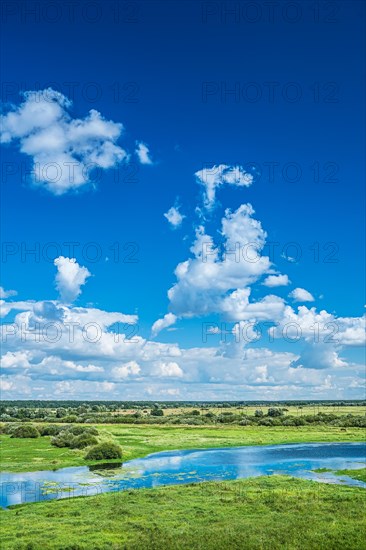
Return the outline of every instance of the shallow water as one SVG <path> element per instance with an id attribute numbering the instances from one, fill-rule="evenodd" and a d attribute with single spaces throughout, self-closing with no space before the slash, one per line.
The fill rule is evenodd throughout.
<path id="1" fill-rule="evenodd" d="M 65 468 L 52 471 L 44 471 L 20 473 L 1 473 L 0 506 L 5 507 L 16 504 L 80 496 L 87 496 L 107 492 L 172 485 L 213 480 L 229 480 L 275 474 L 281 474 L 328 483 L 335 483 L 366 488 L 366 483 L 344 476 L 337 476 L 329 472 L 315 474 L 314 469 L 325 468 L 333 470 L 354 469 L 365 467 L 366 457 L 366 443 L 308 443 L 297 444 L 262 446 L 251 446 L 211 449 L 174 451 L 155 453 L 141 459 L 132 460 L 121 465 L 114 464 Z"/>

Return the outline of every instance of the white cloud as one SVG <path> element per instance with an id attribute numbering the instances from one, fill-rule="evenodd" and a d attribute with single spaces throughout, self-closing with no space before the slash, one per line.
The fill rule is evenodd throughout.
<path id="1" fill-rule="evenodd" d="M 20 351 L 10 352 L 10 351 L 2 356 L 1 361 L 1 366 L 2 370 L 8 370 L 20 368 L 24 369 L 30 367 L 30 353 L 27 351 Z"/>
<path id="2" fill-rule="evenodd" d="M 366 321 L 365 316 L 359 317 L 338 317 L 329 313 L 325 310 L 317 311 L 315 307 L 309 308 L 303 305 L 300 305 L 297 312 L 290 306 L 285 307 L 282 317 L 275 327 L 269 329 L 270 334 L 276 338 L 283 338 L 295 341 L 302 339 L 308 342 L 324 342 L 330 344 L 335 344 L 341 346 L 350 346 L 354 347 L 366 345 Z"/>
<path id="3" fill-rule="evenodd" d="M 179 365 L 175 362 L 161 362 L 157 364 L 157 369 L 156 373 L 158 376 L 167 377 L 175 377 L 179 378 L 183 377 L 183 372 Z"/>
<path id="4" fill-rule="evenodd" d="M 152 159 L 151 159 L 149 147 L 144 143 L 142 142 L 136 142 L 136 149 L 135 151 L 141 164 L 148 165 L 152 165 L 153 163 Z"/>
<path id="5" fill-rule="evenodd" d="M 74 258 L 67 258 L 60 256 L 54 260 L 54 264 L 57 268 L 58 271 L 55 279 L 56 283 L 56 287 L 60 294 L 62 300 L 67 303 L 73 302 L 78 297 L 81 292 L 81 288 L 85 283 L 87 279 L 91 274 L 87 268 L 79 265 Z"/>
<path id="6" fill-rule="evenodd" d="M 311 293 L 306 290 L 302 288 L 296 288 L 291 292 L 289 293 L 289 297 L 290 297 L 296 302 L 311 302 L 315 300 Z"/>
<path id="7" fill-rule="evenodd" d="M 137 327 L 137 316 L 69 305 L 78 296 L 90 273 L 73 259 L 61 257 L 54 260 L 58 270 L 57 284 L 63 303 L 56 301 L 0 301 L 3 316 L 13 312 L 12 321 L 1 326 L 3 349 L 1 386 L 7 398 L 17 398 L 31 394 L 34 398 L 45 399 L 51 394 L 84 399 L 110 399 L 112 394 L 128 400 L 166 396 L 179 396 L 181 400 L 208 399 L 286 399 L 291 394 L 294 398 L 362 396 L 364 372 L 362 365 L 352 363 L 342 356 L 348 346 L 360 346 L 365 343 L 365 317 L 341 317 L 301 305 L 297 308 L 286 305 L 285 300 L 272 294 L 257 299 L 252 285 L 266 275 L 263 285 L 268 288 L 290 284 L 287 275 L 276 274 L 268 257 L 261 255 L 267 237 L 250 204 L 244 204 L 234 211 L 226 210 L 221 222 L 221 231 L 210 230 L 211 236 L 203 225 L 197 227 L 190 257 L 176 266 L 176 284 L 169 290 L 170 312 L 152 325 L 152 336 L 173 325 L 177 319 L 215 314 L 213 326 L 207 331 L 211 342 L 216 338 L 217 347 L 180 348 L 176 343 L 166 344 L 141 338 L 136 331 L 132 338 L 125 333 Z M 225 171 L 224 177 L 207 188 L 207 207 L 214 205 L 216 188 L 224 183 L 231 185 L 248 185 L 236 173 Z M 277 340 L 291 335 L 291 326 L 300 337 L 296 347 L 285 344 L 288 351 L 277 351 L 281 344 Z M 267 332 L 256 324 L 261 321 L 276 325 Z M 309 293 L 304 289 L 297 288 L 291 294 L 293 298 Z M 235 327 L 223 328 L 222 319 L 235 322 Z M 262 330 L 262 339 L 255 347 L 250 347 Z M 265 338 L 273 346 L 261 347 Z M 10 294 L 2 289 L 0 296 L 7 298 Z M 91 324 L 92 331 L 85 330 Z"/>
<path id="8" fill-rule="evenodd" d="M 180 213 L 179 208 L 178 206 L 172 206 L 165 214 L 164 212 L 164 217 L 166 218 L 173 228 L 176 228 L 180 226 L 185 216 Z"/>
<path id="9" fill-rule="evenodd" d="M 31 157 L 33 162 L 33 182 L 37 185 L 42 185 L 49 191 L 56 195 L 60 195 L 88 184 L 93 178 L 93 169 L 103 170 L 111 168 L 128 159 L 126 151 L 116 144 L 123 130 L 123 124 L 107 120 L 97 111 L 92 109 L 84 119 L 72 118 L 69 113 L 71 101 L 61 93 L 49 88 L 40 92 L 30 91 L 24 93 L 24 102 L 1 117 L 1 143 L 9 143 L 14 140 L 19 141 L 19 147 L 21 152 Z"/>
<path id="10" fill-rule="evenodd" d="M 0 299 L 5 299 L 9 297 L 11 297 L 17 295 L 17 291 L 13 290 L 9 290 L 7 291 L 2 287 L 0 285 Z"/>
<path id="11" fill-rule="evenodd" d="M 120 365 L 117 366 L 112 369 L 112 374 L 116 380 L 122 380 L 126 379 L 130 377 L 139 375 L 141 371 L 141 369 L 139 365 L 136 361 L 131 361 L 124 364 Z"/>
<path id="12" fill-rule="evenodd" d="M 250 292 L 246 287 L 257 280 L 270 269 L 271 264 L 268 257 L 260 255 L 265 243 L 266 234 L 262 228 L 260 222 L 253 218 L 254 211 L 250 203 L 240 206 L 234 213 L 226 209 L 222 224 L 221 234 L 224 241 L 221 247 L 215 243 L 213 237 L 207 235 L 203 226 L 199 226 L 196 231 L 196 237 L 191 249 L 193 257 L 177 265 L 175 272 L 178 281 L 168 292 L 171 309 L 175 315 L 189 317 L 204 315 L 214 312 L 225 313 L 229 319 L 237 320 L 237 315 L 231 315 L 235 308 L 235 298 L 240 296 L 241 301 L 236 302 L 241 309 L 246 297 Z M 237 290 L 237 295 L 233 294 Z"/>
<path id="13" fill-rule="evenodd" d="M 289 279 L 287 275 L 284 275 L 280 274 L 278 275 L 270 275 L 266 278 L 262 284 L 265 286 L 273 288 L 274 287 L 285 286 L 289 285 L 291 281 Z"/>
<path id="14" fill-rule="evenodd" d="M 1 377 L 0 380 L 0 392 L 5 392 L 10 390 L 14 388 L 14 383 L 6 378 L 5 377 Z"/>
<path id="15" fill-rule="evenodd" d="M 220 312 L 227 318 L 234 321 L 247 320 L 255 319 L 257 321 L 272 320 L 277 321 L 281 318 L 285 308 L 285 303 L 283 299 L 274 295 L 269 295 L 255 302 L 249 302 L 249 298 L 251 291 L 249 287 L 244 289 L 238 289 L 227 295 L 222 301 L 220 305 Z"/>
<path id="16" fill-rule="evenodd" d="M 326 369 L 344 367 L 348 366 L 347 362 L 340 358 L 336 349 L 335 346 L 330 343 L 322 342 L 307 342 L 298 359 L 291 364 L 292 369 L 300 367 L 308 369 Z"/>
<path id="17" fill-rule="evenodd" d="M 225 184 L 240 187 L 249 187 L 253 182 L 253 176 L 249 173 L 241 166 L 230 166 L 223 164 L 219 165 L 215 165 L 210 168 L 203 169 L 195 173 L 198 183 L 204 186 L 204 206 L 208 209 L 212 209 L 215 203 L 216 195 L 216 189 Z"/>
<path id="18" fill-rule="evenodd" d="M 164 329 L 171 326 L 175 324 L 177 318 L 174 314 L 170 313 L 167 313 L 164 317 L 155 321 L 153 325 L 152 326 L 151 333 L 152 337 L 154 337 L 160 332 Z"/>

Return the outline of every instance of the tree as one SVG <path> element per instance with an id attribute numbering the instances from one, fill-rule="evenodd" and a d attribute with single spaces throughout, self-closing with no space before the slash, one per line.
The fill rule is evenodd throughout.
<path id="1" fill-rule="evenodd" d="M 97 445 L 91 448 L 84 458 L 87 460 L 100 460 L 111 459 L 122 458 L 122 450 L 120 446 L 114 443 L 110 442 L 105 442 Z"/>
<path id="2" fill-rule="evenodd" d="M 155 416 L 164 416 L 164 413 L 162 409 L 155 408 L 151 410 L 150 415 Z"/>
<path id="3" fill-rule="evenodd" d="M 284 414 L 282 410 L 278 408 L 269 408 L 268 411 L 268 416 L 271 417 L 278 417 L 283 415 Z"/>

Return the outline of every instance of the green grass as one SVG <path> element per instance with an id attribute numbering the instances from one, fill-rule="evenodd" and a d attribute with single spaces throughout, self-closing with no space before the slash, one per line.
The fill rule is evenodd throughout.
<path id="1" fill-rule="evenodd" d="M 337 470 L 337 471 L 327 468 L 320 468 L 312 470 L 317 473 L 333 473 L 334 475 L 341 476 L 347 476 L 352 478 L 358 480 L 362 481 L 366 483 L 366 468 L 352 469 Z"/>
<path id="2" fill-rule="evenodd" d="M 47 550 L 51 549 L 66 550 L 179 550 L 227 550 L 301 550 L 357 550 L 366 547 L 365 491 L 361 489 L 323 484 L 279 476 L 226 482 L 211 482 L 186 486 L 179 486 L 105 494 L 97 497 L 81 498 L 18 506 L 0 513 L 2 531 L 1 550 Z"/>
<path id="3" fill-rule="evenodd" d="M 177 415 L 189 413 L 193 410 L 199 410 L 203 414 L 207 413 L 208 411 L 217 414 L 221 414 L 224 412 L 232 412 L 235 414 L 246 414 L 252 416 L 258 409 L 266 413 L 268 409 L 273 406 L 276 408 L 287 408 L 286 415 L 300 416 L 305 415 L 315 415 L 319 413 L 334 414 L 338 416 L 349 414 L 358 415 L 366 415 L 366 406 L 362 405 L 353 406 L 349 405 L 336 406 L 314 405 L 309 405 L 305 404 L 301 406 L 289 405 L 282 405 L 278 404 L 274 405 L 267 404 L 262 406 L 256 405 L 241 406 L 226 408 L 219 407 L 212 405 L 205 407 L 192 406 L 168 408 L 164 409 L 164 416 Z M 136 411 L 138 409 L 122 409 L 117 412 L 120 414 L 130 414 Z"/>
<path id="4" fill-rule="evenodd" d="M 325 426 L 277 427 L 255 426 L 230 426 L 226 425 L 205 427 L 185 426 L 111 425 L 95 425 L 101 430 L 107 433 L 123 447 L 123 461 L 145 456 L 150 453 L 166 450 L 253 445 L 260 445 L 309 442 L 349 442 L 364 441 L 365 431 L 361 428 L 344 428 Z M 13 439 L 3 434 L 0 438 L 0 452 L 1 470 L 6 471 L 31 471 L 81 465 L 88 464 L 84 459 L 85 451 L 80 451 L 63 448 L 59 449 L 50 445 L 50 437 L 45 437 L 34 439 Z"/>
<path id="5" fill-rule="evenodd" d="M 319 473 L 325 473 L 329 472 L 333 473 L 338 476 L 347 476 L 352 478 L 358 480 L 362 481 L 366 483 L 366 468 L 352 469 L 337 470 L 337 471 L 331 469 L 325 468 L 319 468 L 312 471 Z"/>
<path id="6" fill-rule="evenodd" d="M 366 468 L 359 468 L 361 469 L 348 470 L 350 469 L 339 470 L 335 472 L 336 475 L 343 476 L 347 476 L 352 478 L 358 480 L 362 481 L 366 483 Z"/>

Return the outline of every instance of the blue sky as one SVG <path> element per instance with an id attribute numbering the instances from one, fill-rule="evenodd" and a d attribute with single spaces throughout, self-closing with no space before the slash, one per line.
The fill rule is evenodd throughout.
<path id="1" fill-rule="evenodd" d="M 364 329 L 364 107 L 363 56 L 364 8 L 361 2 L 319 3 L 319 12 L 312 11 L 308 2 L 280 3 L 273 14 L 259 1 L 256 13 L 247 11 L 245 3 L 198 2 L 171 2 L 95 3 L 99 11 L 92 12 L 88 3 L 77 2 L 74 13 L 60 3 L 55 13 L 42 1 L 33 16 L 26 9 L 30 2 L 2 14 L 7 24 L 2 36 L 2 212 L 3 364 L 2 391 L 4 398 L 239 399 L 364 397 L 363 339 Z M 34 342 L 31 332 L 55 322 L 62 334 L 58 340 Z M 85 341 L 82 331 L 86 321 L 102 327 L 98 342 Z M 263 260 L 254 263 L 243 255 L 247 242 L 255 243 Z M 132 332 L 137 342 L 111 343 L 112 331 Z M 225 248 L 239 246 L 239 262 L 223 256 Z M 202 258 L 202 250 L 212 238 L 218 254 Z M 80 323 L 72 343 L 64 325 L 70 321 Z M 302 336 L 291 342 L 285 330 L 299 327 Z M 243 341 L 254 329 L 262 328 L 262 337 Z M 314 339 L 314 324 L 319 323 L 320 341 Z M 74 181 L 69 174 L 70 159 L 75 164 Z M 332 331 L 337 331 L 337 342 L 328 342 Z M 235 16 L 224 10 L 237 5 Z M 213 184 L 216 197 L 207 199 Z M 98 168 L 85 176 L 90 165 Z M 56 165 L 62 172 L 52 176 Z M 120 6 L 118 22 L 115 7 Z"/>

